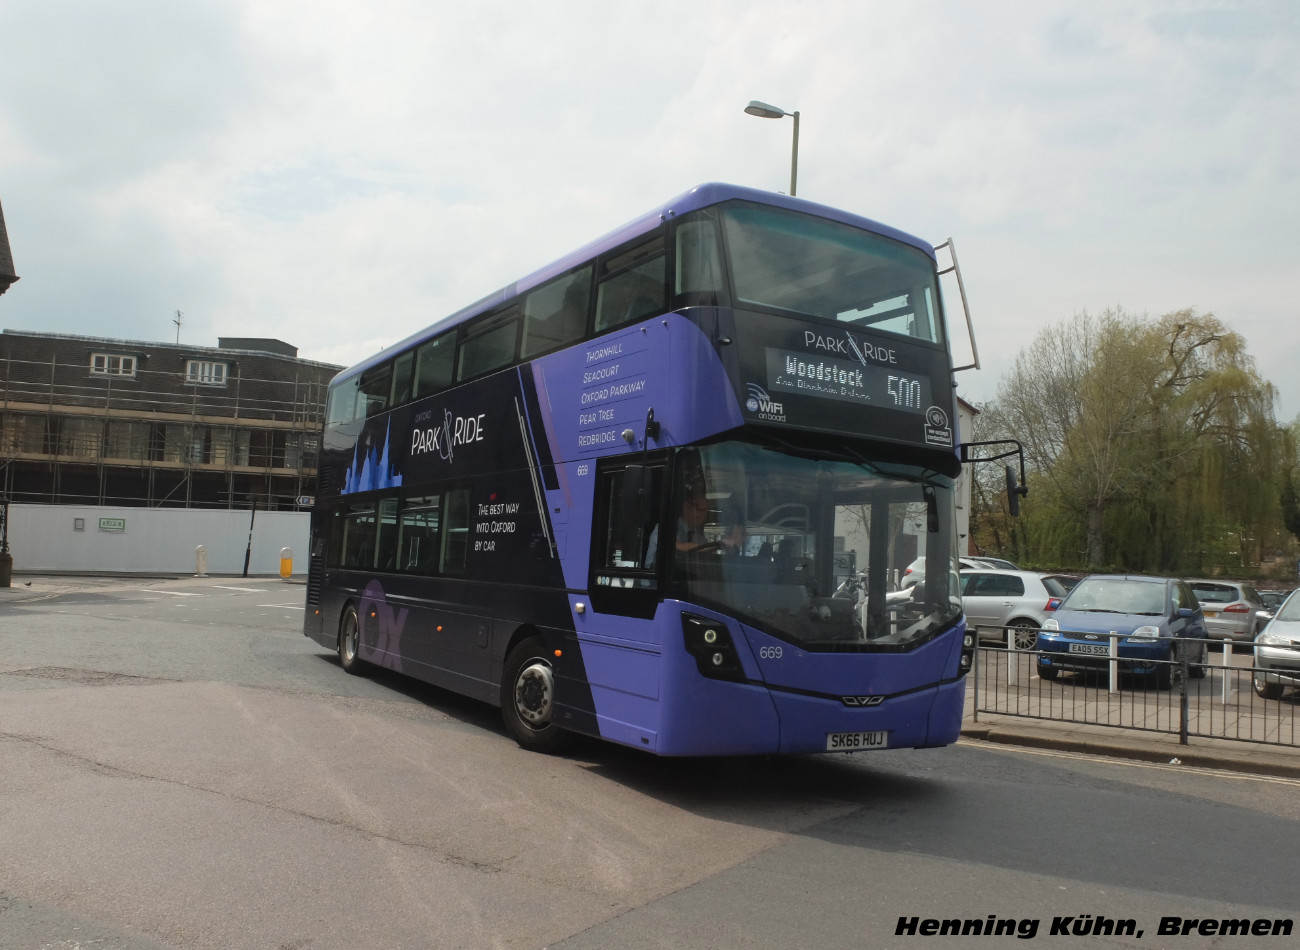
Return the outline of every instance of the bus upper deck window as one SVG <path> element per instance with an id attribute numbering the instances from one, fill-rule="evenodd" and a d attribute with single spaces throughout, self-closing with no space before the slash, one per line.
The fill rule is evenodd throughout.
<path id="1" fill-rule="evenodd" d="M 409 351 L 396 358 L 393 365 L 392 384 L 392 390 L 390 404 L 395 407 L 409 401 L 412 395 L 412 373 L 414 357 L 414 351 Z"/>
<path id="2" fill-rule="evenodd" d="M 663 236 L 662 234 L 631 249 L 616 252 L 602 262 L 597 296 L 596 333 L 663 312 L 666 306 L 666 265 Z"/>
<path id="3" fill-rule="evenodd" d="M 344 426 L 353 422 L 364 414 L 364 404 L 360 402 L 361 410 L 359 412 L 359 377 L 353 377 L 331 388 L 328 395 L 327 406 L 327 423 L 331 426 Z"/>
<path id="4" fill-rule="evenodd" d="M 461 381 L 471 379 L 508 365 L 515 359 L 519 319 L 519 307 L 513 306 L 506 311 L 483 318 L 466 327 L 461 343 L 458 360 L 457 379 Z"/>
<path id="5" fill-rule="evenodd" d="M 589 266 L 529 292 L 525 301 L 523 336 L 520 359 L 526 359 L 581 338 L 586 328 L 588 307 L 590 296 L 592 268 Z"/>
<path id="6" fill-rule="evenodd" d="M 676 294 L 681 295 L 691 295 L 697 298 L 703 297 L 712 303 L 723 288 L 721 254 L 716 224 L 712 219 L 702 217 L 679 224 L 676 233 Z"/>
<path id="7" fill-rule="evenodd" d="M 387 410 L 389 404 L 392 363 L 387 362 L 362 373 L 360 380 L 360 392 L 364 400 L 366 418 Z"/>
<path id="8" fill-rule="evenodd" d="M 414 387 L 413 396 L 418 398 L 447 388 L 452 382 L 454 366 L 455 340 L 455 332 L 451 331 L 423 344 L 416 351 L 414 373 Z"/>

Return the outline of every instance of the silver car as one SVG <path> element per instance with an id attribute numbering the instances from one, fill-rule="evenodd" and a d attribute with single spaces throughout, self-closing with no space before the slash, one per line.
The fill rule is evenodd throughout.
<path id="1" fill-rule="evenodd" d="M 1188 581 L 1204 612 L 1207 635 L 1211 638 L 1236 641 L 1252 641 L 1262 624 L 1257 612 L 1266 608 L 1256 589 L 1249 585 L 1221 580 L 1200 579 Z"/>
<path id="2" fill-rule="evenodd" d="M 1286 686 L 1300 688 L 1300 592 L 1293 592 L 1278 610 L 1274 617 L 1257 636 L 1254 643 L 1255 665 L 1253 684 L 1256 693 L 1265 699 L 1279 699 Z"/>
<path id="3" fill-rule="evenodd" d="M 1038 630 L 1067 594 L 1067 587 L 1054 575 L 1014 570 L 962 570 L 962 602 L 968 625 L 976 628 L 980 639 L 1006 643 L 1006 628 L 1013 628 L 1015 649 L 1030 650 L 1036 643 Z"/>

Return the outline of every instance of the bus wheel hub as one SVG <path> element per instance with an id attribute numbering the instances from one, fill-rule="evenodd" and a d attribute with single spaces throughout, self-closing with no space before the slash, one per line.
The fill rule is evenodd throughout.
<path id="1" fill-rule="evenodd" d="M 551 717 L 554 684 L 552 669 L 542 661 L 535 661 L 520 672 L 515 685 L 515 706 L 518 713 L 523 720 L 535 726 L 547 725 Z"/>

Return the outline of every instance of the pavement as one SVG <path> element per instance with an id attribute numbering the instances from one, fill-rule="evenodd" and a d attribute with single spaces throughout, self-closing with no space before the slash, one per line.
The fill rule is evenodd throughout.
<path id="1" fill-rule="evenodd" d="M 1190 736 L 1188 745 L 1181 744 L 1176 734 L 1047 720 L 1035 720 L 980 712 L 978 722 L 968 716 L 963 725 L 962 736 L 966 739 L 1031 748 L 1064 751 L 1152 762 L 1300 779 L 1300 747 Z"/>
<path id="2" fill-rule="evenodd" d="M 0 605 L 47 600 L 59 596 L 89 591 L 138 590 L 142 584 L 157 581 L 181 581 L 198 579 L 198 575 L 190 573 L 162 574 L 135 574 L 129 575 L 101 573 L 55 574 L 21 574 L 14 571 L 9 588 L 0 587 Z M 219 574 L 206 574 L 202 579 L 207 582 L 220 579 L 281 580 L 287 584 L 306 585 L 306 575 L 300 575 L 282 580 L 278 574 L 223 575 Z"/>
<path id="3" fill-rule="evenodd" d="M 1300 747 L 1208 738 L 1191 737 L 1185 746 L 1176 734 L 986 713 L 967 713 L 961 735 L 966 740 L 1059 751 L 1300 779 Z M 30 575 L 15 573 L 9 588 L 0 587 L 0 606 L 51 599 L 63 595 L 91 590 L 100 591 L 139 589 L 141 582 L 194 579 L 188 574 L 127 576 L 103 574 L 56 575 L 46 574 Z M 305 575 L 284 580 L 287 584 L 305 584 Z M 272 579 L 279 575 L 255 575 L 259 579 Z"/>

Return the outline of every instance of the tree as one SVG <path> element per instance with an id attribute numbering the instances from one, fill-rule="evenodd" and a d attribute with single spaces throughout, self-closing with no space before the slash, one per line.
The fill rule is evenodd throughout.
<path id="1" fill-rule="evenodd" d="M 1159 358 L 1138 321 L 1121 310 L 1108 310 L 1096 318 L 1084 311 L 1065 322 L 1044 329 L 1018 358 L 997 392 L 1005 426 L 1020 434 L 1030 467 L 1053 486 L 1057 502 L 1085 527 L 1087 566 L 1098 567 L 1105 563 L 1104 527 L 1107 507 L 1134 479 L 1135 448 L 1148 426 L 1150 384 Z"/>
<path id="2" fill-rule="evenodd" d="M 1278 429 L 1282 444 L 1279 497 L 1282 521 L 1285 528 L 1296 540 L 1300 541 L 1300 498 L 1295 487 L 1294 472 L 1297 462 L 1297 445 L 1300 441 L 1297 436 L 1300 431 L 1300 417 L 1290 427 Z"/>
<path id="3" fill-rule="evenodd" d="M 1152 322 L 1115 308 L 1094 316 L 1084 312 L 1040 332 L 1000 383 L 996 403 L 985 410 L 986 421 L 1023 442 L 1036 489 L 1035 510 L 1050 513 L 1050 523 L 1037 519 L 1024 536 L 1040 561 L 1067 556 L 1072 547 L 1091 569 L 1114 565 L 1130 569 L 1171 570 L 1185 564 L 1222 568 L 1245 559 L 1250 544 L 1258 545 L 1279 516 L 1275 447 L 1278 430 L 1272 419 L 1273 388 L 1259 377 L 1242 339 L 1213 315 L 1185 308 Z"/>

